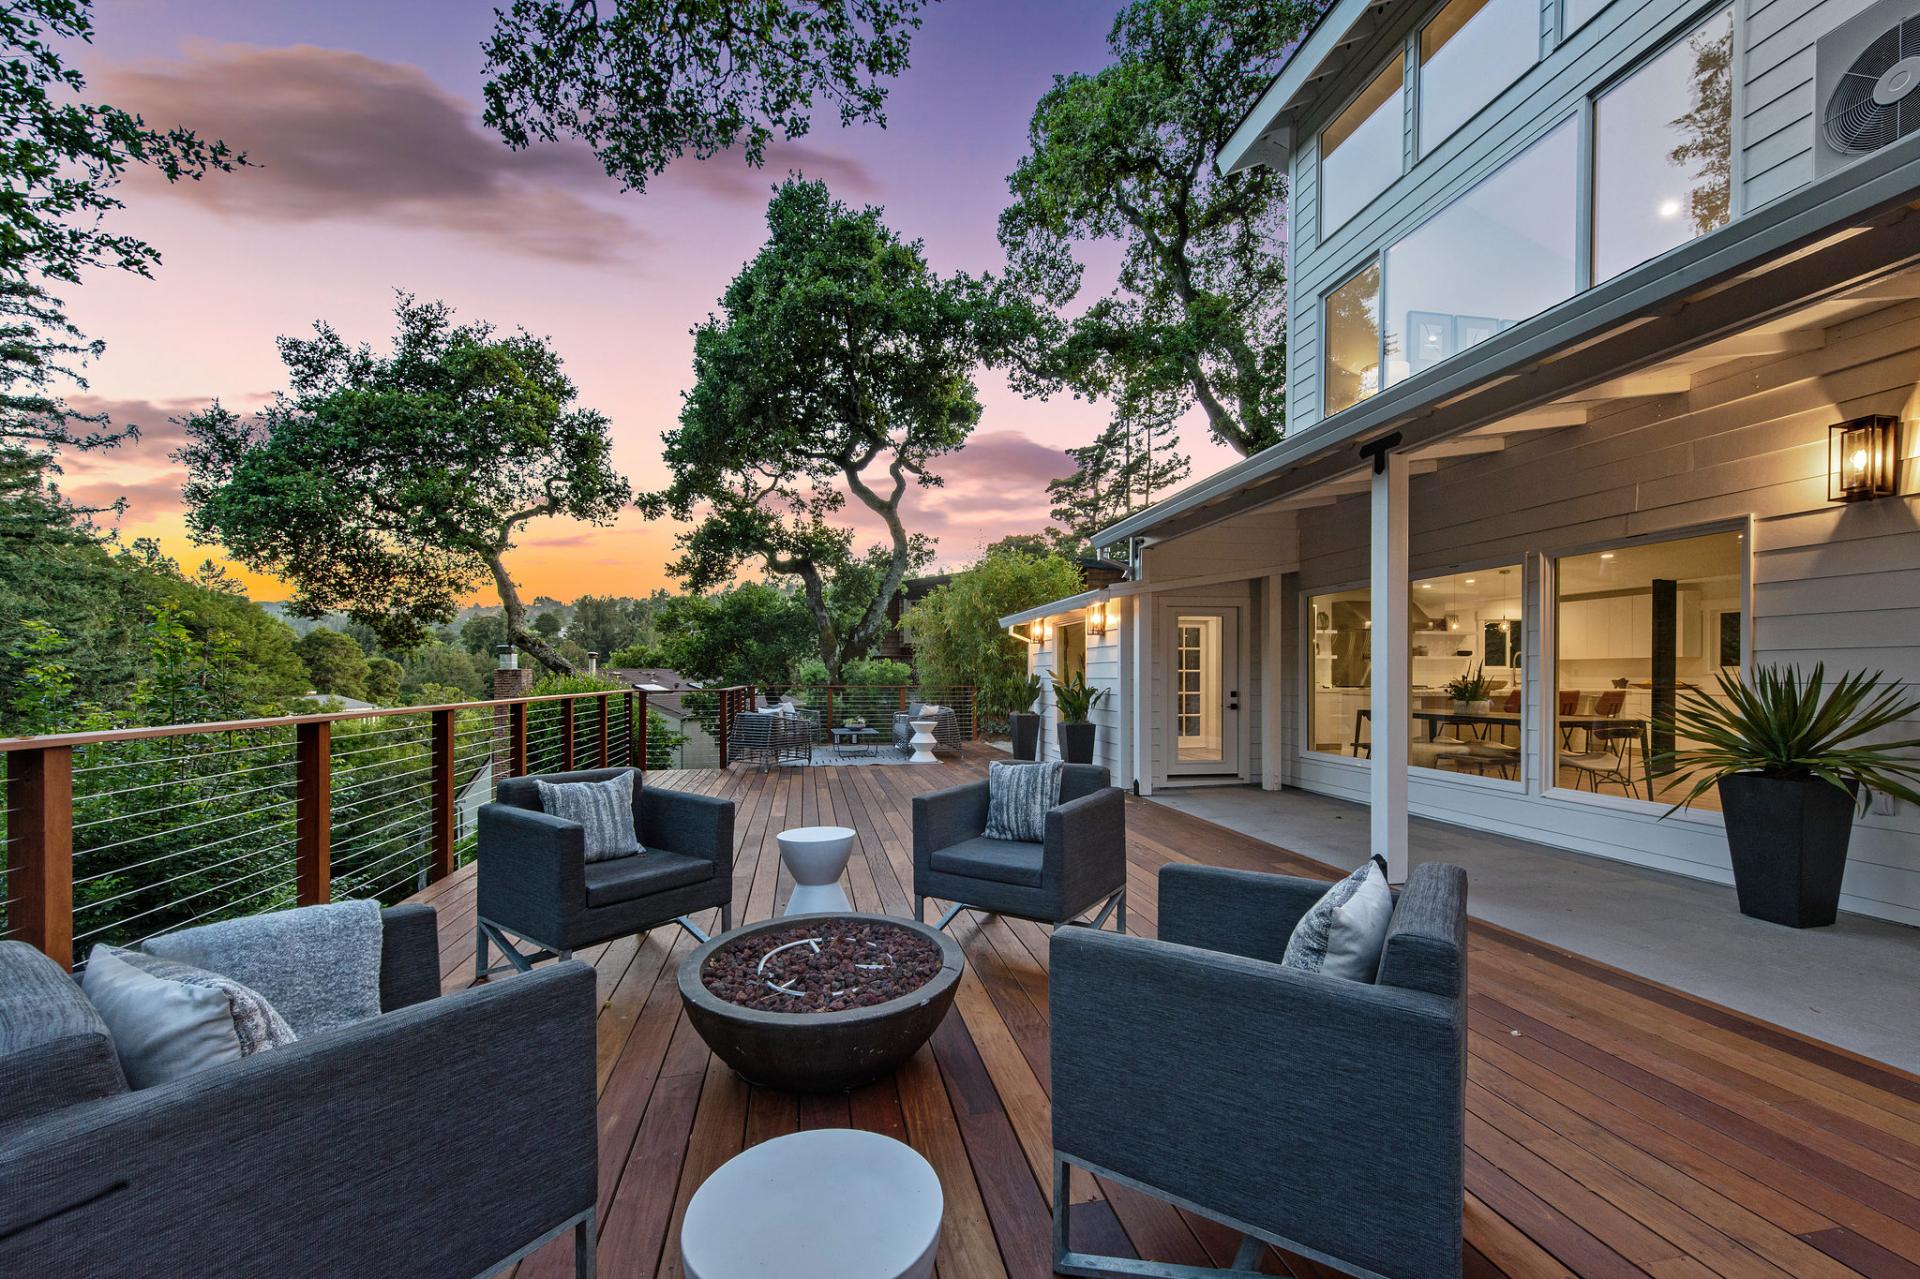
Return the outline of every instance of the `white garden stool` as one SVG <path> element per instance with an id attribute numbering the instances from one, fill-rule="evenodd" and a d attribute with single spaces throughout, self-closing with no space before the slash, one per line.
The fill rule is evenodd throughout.
<path id="1" fill-rule="evenodd" d="M 681 1256 L 687 1279 L 926 1279 L 933 1274 L 944 1201 L 938 1177 L 927 1161 L 907 1145 L 881 1134 L 851 1129 L 819 1129 L 793 1133 L 755 1145 L 723 1164 L 690 1198 L 681 1229 Z"/>
<path id="2" fill-rule="evenodd" d="M 913 752 L 908 762 L 914 764 L 928 764 L 938 762 L 932 752 L 937 743 L 934 733 L 936 721 L 929 719 L 909 720 L 910 727 L 914 730 L 909 742 Z"/>
<path id="3" fill-rule="evenodd" d="M 782 915 L 851 911 L 851 905 L 839 881 L 849 861 L 856 834 L 853 829 L 839 826 L 813 826 L 780 831 L 776 837 L 782 861 L 796 884 Z"/>

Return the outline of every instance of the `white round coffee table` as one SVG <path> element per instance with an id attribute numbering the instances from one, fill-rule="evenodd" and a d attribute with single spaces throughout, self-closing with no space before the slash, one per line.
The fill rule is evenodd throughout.
<path id="1" fill-rule="evenodd" d="M 938 762 L 932 750 L 938 744 L 933 732 L 937 721 L 929 719 L 909 720 L 910 727 L 914 730 L 909 745 L 914 749 L 908 763 L 918 764 Z"/>
<path id="2" fill-rule="evenodd" d="M 856 836 L 854 829 L 837 826 L 812 826 L 780 831 L 776 837 L 782 861 L 796 884 L 782 915 L 850 911 L 851 905 L 839 881 L 848 863 Z"/>
<path id="3" fill-rule="evenodd" d="M 905 1144 L 880 1134 L 851 1129 L 820 1129 L 793 1133 L 753 1146 L 725 1163 L 697 1189 L 687 1207 L 681 1230 L 681 1256 L 687 1279 L 925 1279 L 933 1274 L 944 1201 L 938 1177 L 926 1160 Z"/>

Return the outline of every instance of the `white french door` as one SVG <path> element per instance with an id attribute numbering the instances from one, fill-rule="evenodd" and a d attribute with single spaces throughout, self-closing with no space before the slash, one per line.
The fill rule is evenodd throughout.
<path id="1" fill-rule="evenodd" d="M 1196 607 L 1175 610 L 1172 615 L 1168 720 L 1174 747 L 1166 763 L 1171 776 L 1236 775 L 1240 772 L 1240 720 L 1239 609 L 1235 607 Z"/>

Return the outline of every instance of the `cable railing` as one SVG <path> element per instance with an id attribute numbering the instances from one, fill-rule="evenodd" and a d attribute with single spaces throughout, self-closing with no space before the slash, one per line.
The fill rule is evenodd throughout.
<path id="1" fill-rule="evenodd" d="M 225 918 L 353 897 L 397 903 L 472 858 L 479 812 L 504 776 L 645 763 L 661 753 L 649 748 L 647 692 L 632 690 L 508 698 L 490 701 L 0 739 L 6 801 L 0 821 L 0 937 L 31 942 L 64 964 L 80 964 L 95 944 L 130 946 L 163 932 Z M 713 689 L 704 694 L 728 715 L 742 704 L 743 689 Z"/>

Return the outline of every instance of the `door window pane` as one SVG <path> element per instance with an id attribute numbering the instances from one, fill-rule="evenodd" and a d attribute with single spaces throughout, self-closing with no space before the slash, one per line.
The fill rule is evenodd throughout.
<path id="1" fill-rule="evenodd" d="M 1224 760 L 1222 663 L 1223 618 L 1215 613 L 1176 617 L 1175 626 L 1175 714 L 1177 759 L 1182 763 L 1217 763 Z"/>
<path id="2" fill-rule="evenodd" d="M 1402 117 L 1400 92 L 1403 76 L 1403 57 L 1398 55 L 1320 135 L 1321 235 L 1323 239 L 1349 219 L 1384 189 L 1402 172 Z"/>
<path id="3" fill-rule="evenodd" d="M 1379 326 L 1380 266 L 1375 262 L 1328 295 L 1325 304 L 1323 380 L 1324 413 L 1330 415 L 1374 394 L 1380 387 L 1380 330 Z"/>
<path id="4" fill-rule="evenodd" d="M 1739 533 L 1726 533 L 1629 546 L 1559 559 L 1556 577 L 1556 785 L 1565 788 L 1672 803 L 1671 783 L 1657 766 L 1649 777 L 1648 762 L 1672 747 L 1655 725 L 1669 718 L 1682 688 L 1717 696 L 1717 674 L 1738 659 L 1744 547 Z M 1695 804 L 1717 808 L 1717 796 L 1710 791 Z"/>
<path id="5" fill-rule="evenodd" d="M 1730 10 L 1712 18 L 1597 101 L 1595 109 L 1594 206 L 1594 279 L 1598 282 L 1720 226 L 1729 219 L 1731 186 L 1732 19 Z"/>
<path id="6" fill-rule="evenodd" d="M 1390 249 L 1385 258 L 1386 382 L 1389 386 L 1573 295 L 1575 281 L 1576 130 L 1569 119 Z"/>
<path id="7" fill-rule="evenodd" d="M 1422 31 L 1420 41 L 1418 124 L 1419 152 L 1423 155 L 1449 136 L 1532 65 L 1538 56 L 1540 28 L 1538 0 L 1452 0 Z"/>

